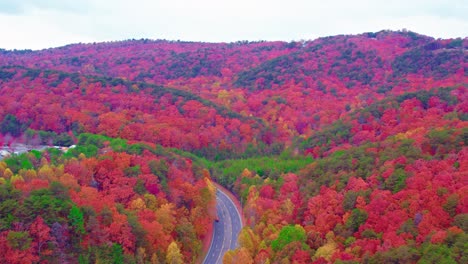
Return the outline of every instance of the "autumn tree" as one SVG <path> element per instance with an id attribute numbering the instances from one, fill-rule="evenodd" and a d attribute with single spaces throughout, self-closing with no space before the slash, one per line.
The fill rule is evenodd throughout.
<path id="1" fill-rule="evenodd" d="M 167 250 L 166 259 L 166 263 L 171 264 L 180 264 L 184 263 L 183 257 L 177 244 L 174 240 L 169 246 Z"/>

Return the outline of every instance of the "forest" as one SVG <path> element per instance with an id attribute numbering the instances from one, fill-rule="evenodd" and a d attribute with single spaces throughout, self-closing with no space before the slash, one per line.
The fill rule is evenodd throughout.
<path id="1" fill-rule="evenodd" d="M 223 263 L 468 263 L 468 73 L 467 39 L 437 39 L 407 31 L 381 31 L 354 35 L 340 35 L 299 42 L 258 42 L 208 43 L 142 39 L 88 44 L 77 44 L 36 51 L 0 50 L 0 146 L 7 148 L 16 144 L 50 146 L 46 150 L 12 154 L 0 161 L 0 253 L 0 263 L 201 263 L 216 215 L 215 182 L 227 188 L 240 200 L 246 224 L 239 235 L 239 248 L 226 252 Z"/>

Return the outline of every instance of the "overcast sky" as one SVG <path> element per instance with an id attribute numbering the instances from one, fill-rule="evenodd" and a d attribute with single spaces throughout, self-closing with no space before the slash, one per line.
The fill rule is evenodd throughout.
<path id="1" fill-rule="evenodd" d="M 154 39 L 183 40 L 214 42 L 229 42 L 241 40 L 310 40 L 318 37 L 342 34 L 354 34 L 387 29 L 398 30 L 403 28 L 437 38 L 445 38 L 468 37 L 468 0 L 462 0 L 272 0 L 78 0 L 0 0 L 0 48 L 11 49 L 38 49 L 61 46 L 73 43 L 147 38 Z"/>

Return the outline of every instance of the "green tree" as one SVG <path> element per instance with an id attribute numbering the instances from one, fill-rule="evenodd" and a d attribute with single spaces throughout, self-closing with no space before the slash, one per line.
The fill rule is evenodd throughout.
<path id="1" fill-rule="evenodd" d="M 68 217 L 71 223 L 71 225 L 74 229 L 77 234 L 83 234 L 85 233 L 84 224 L 83 212 L 80 209 L 80 208 L 75 205 L 73 205 L 71 209 Z"/>
<path id="2" fill-rule="evenodd" d="M 16 173 L 21 169 L 25 169 L 25 170 L 29 169 L 33 169 L 34 167 L 28 156 L 28 154 L 24 153 L 23 153 L 19 155 L 15 155 L 9 158 L 5 159 L 5 162 L 10 169 L 15 173 Z"/>
<path id="3" fill-rule="evenodd" d="M 452 264 L 458 263 L 453 259 L 453 254 L 451 250 L 447 245 L 439 244 L 430 244 L 423 248 L 422 253 L 421 259 L 417 263 L 424 264 L 435 264 L 439 263 Z"/>
<path id="4" fill-rule="evenodd" d="M 468 214 L 466 213 L 462 214 L 459 214 L 455 216 L 453 221 L 453 225 L 458 227 L 462 229 L 465 233 L 468 233 Z"/>
<path id="5" fill-rule="evenodd" d="M 123 264 L 124 262 L 123 250 L 121 245 L 114 243 L 112 246 L 112 255 L 113 263 L 116 264 Z"/>
<path id="6" fill-rule="evenodd" d="M 69 213 L 69 204 L 70 200 L 60 198 L 60 199 L 56 196 L 48 189 L 41 189 L 32 191 L 30 196 L 24 200 L 23 205 L 18 210 L 18 216 L 22 218 L 26 222 L 31 222 L 38 216 L 36 215 L 41 215 L 48 225 L 50 225 L 55 222 L 63 222 L 63 218 Z"/>
<path id="7" fill-rule="evenodd" d="M 375 264 L 386 263 L 395 263 L 410 264 L 415 263 L 419 259 L 420 255 L 418 251 L 412 247 L 404 245 L 397 248 L 393 248 L 388 251 L 382 252 L 378 252 L 372 256 L 366 255 L 363 259 L 363 263 Z"/>
<path id="8" fill-rule="evenodd" d="M 73 140 L 70 135 L 69 135 L 65 133 L 61 133 L 54 138 L 53 143 L 54 145 L 63 146 L 69 146 L 73 144 L 74 143 Z"/>
<path id="9" fill-rule="evenodd" d="M 23 131 L 22 126 L 22 124 L 18 121 L 16 117 L 10 114 L 7 114 L 4 118 L 2 122 L 0 124 L 0 132 L 3 134 L 10 134 L 14 137 L 18 137 L 22 132 Z"/>
<path id="10" fill-rule="evenodd" d="M 357 209 L 353 209 L 351 215 L 348 219 L 346 223 L 346 227 L 351 229 L 354 232 L 358 231 L 359 227 L 367 220 L 368 216 L 367 212 L 366 212 L 363 210 L 359 209 L 355 208 Z"/>
<path id="11" fill-rule="evenodd" d="M 12 223 L 17 221 L 16 213 L 21 205 L 19 203 L 21 196 L 21 192 L 14 188 L 11 183 L 7 182 L 6 184 L 0 184 L 0 231 L 4 230 L 9 229 Z"/>
<path id="12" fill-rule="evenodd" d="M 397 168 L 385 181 L 385 188 L 392 191 L 394 193 L 395 193 L 403 189 L 406 185 L 406 181 L 407 175 L 404 169 L 400 168 Z"/>
<path id="13" fill-rule="evenodd" d="M 303 227 L 299 225 L 291 226 L 293 225 L 287 225 L 289 226 L 284 226 L 281 230 L 279 235 L 277 239 L 273 240 L 271 246 L 274 251 L 278 251 L 282 250 L 285 246 L 294 241 L 305 242 L 307 238 L 305 231 Z"/>
<path id="14" fill-rule="evenodd" d="M 8 231 L 7 239 L 8 243 L 12 248 L 21 250 L 25 250 L 29 248 L 31 244 L 32 240 L 29 235 L 28 232 L 22 231 L 24 232 L 20 232 L 10 231 L 9 233 Z"/>
<path id="15" fill-rule="evenodd" d="M 457 194 L 456 193 L 449 195 L 446 201 L 442 206 L 445 211 L 452 217 L 454 217 L 456 214 L 456 208 L 459 202 L 459 198 Z"/>

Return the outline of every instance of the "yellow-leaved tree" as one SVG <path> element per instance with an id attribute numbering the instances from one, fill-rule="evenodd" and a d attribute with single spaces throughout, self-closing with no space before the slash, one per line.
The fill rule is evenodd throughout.
<path id="1" fill-rule="evenodd" d="M 175 241 L 172 241 L 168 247 L 166 256 L 166 260 L 167 264 L 183 264 L 184 262 L 183 257 L 177 244 Z"/>

